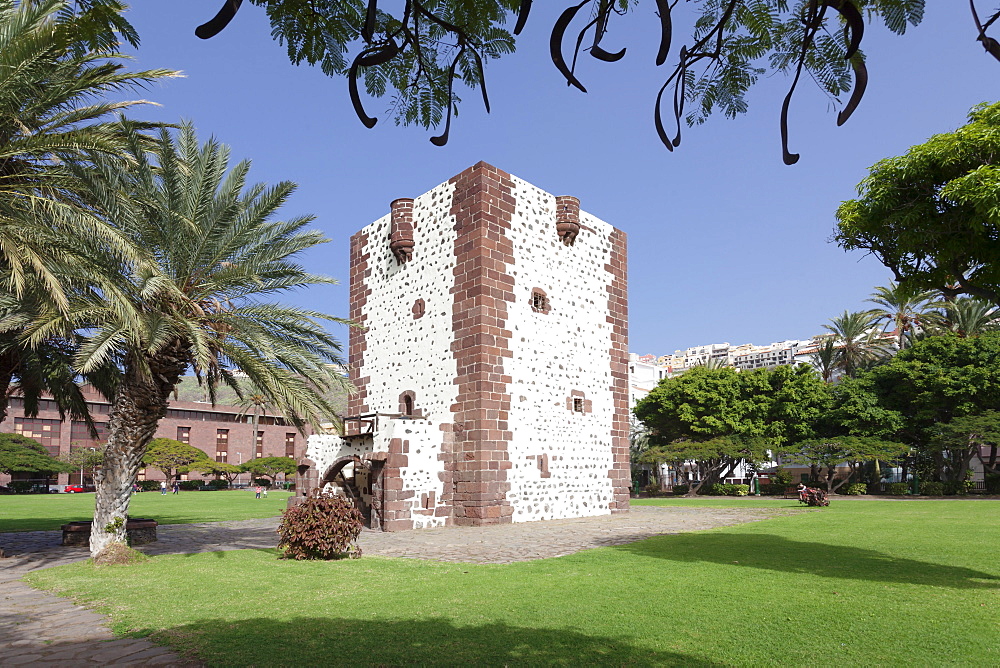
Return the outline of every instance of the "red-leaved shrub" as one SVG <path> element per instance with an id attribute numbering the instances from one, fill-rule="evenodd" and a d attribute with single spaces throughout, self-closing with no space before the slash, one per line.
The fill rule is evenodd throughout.
<path id="1" fill-rule="evenodd" d="M 337 559 L 347 557 L 356 558 L 361 556 L 361 548 L 354 544 L 363 527 L 363 516 L 346 498 L 317 490 L 312 491 L 303 503 L 285 510 L 278 531 L 280 538 L 278 548 L 283 551 L 283 557 L 299 560 L 310 559 Z"/>
<path id="2" fill-rule="evenodd" d="M 814 506 L 821 507 L 830 505 L 826 492 L 816 488 L 808 488 L 802 492 L 802 498 L 808 506 Z"/>

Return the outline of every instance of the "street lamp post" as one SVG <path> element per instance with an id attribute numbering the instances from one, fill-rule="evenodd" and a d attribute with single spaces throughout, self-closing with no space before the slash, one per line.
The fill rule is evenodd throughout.
<path id="1" fill-rule="evenodd" d="M 242 464 L 242 453 L 238 451 L 238 465 L 241 466 Z M 238 486 L 241 473 L 238 473 L 236 478 L 237 482 L 237 486 Z"/>

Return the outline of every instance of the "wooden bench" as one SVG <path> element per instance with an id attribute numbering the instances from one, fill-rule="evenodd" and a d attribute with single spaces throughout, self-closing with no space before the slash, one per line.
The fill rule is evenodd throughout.
<path id="1" fill-rule="evenodd" d="M 156 528 L 158 524 L 154 519 L 136 518 L 127 520 L 126 529 L 130 545 L 142 545 L 157 541 Z M 75 521 L 62 525 L 62 546 L 88 546 L 92 527 L 92 521 Z"/>

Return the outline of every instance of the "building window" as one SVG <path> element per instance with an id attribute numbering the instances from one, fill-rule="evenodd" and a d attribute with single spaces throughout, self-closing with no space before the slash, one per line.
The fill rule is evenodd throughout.
<path id="1" fill-rule="evenodd" d="M 399 414 L 404 417 L 423 418 L 422 410 L 416 406 L 416 395 L 412 390 L 408 390 L 399 395 Z"/>
<path id="2" fill-rule="evenodd" d="M 294 433 L 286 433 L 285 442 L 285 456 L 288 457 L 294 458 L 295 456 L 296 434 Z"/>
<path id="3" fill-rule="evenodd" d="M 530 303 L 533 311 L 546 314 L 550 312 L 551 309 L 549 300 L 545 292 L 539 288 L 533 288 L 532 290 Z"/>
<path id="4" fill-rule="evenodd" d="M 569 397 L 566 398 L 566 408 L 572 412 L 586 414 L 592 412 L 592 402 L 588 400 L 583 392 L 578 390 L 572 390 Z"/>
<path id="5" fill-rule="evenodd" d="M 72 446 L 100 448 L 107 440 L 107 423 L 99 422 L 94 424 L 98 434 L 97 440 L 93 438 L 89 428 L 86 423 L 74 421 L 71 424 L 71 442 Z"/>
<path id="6" fill-rule="evenodd" d="M 229 431 L 228 429 L 217 429 L 216 461 L 222 463 L 227 463 L 228 455 Z"/>
<path id="7" fill-rule="evenodd" d="M 61 421 L 37 418 L 15 418 L 14 422 L 15 428 L 15 433 L 31 438 L 39 442 L 53 456 L 58 456 L 61 430 Z"/>
<path id="8" fill-rule="evenodd" d="M 186 426 L 178 426 L 177 429 L 177 433 L 176 440 L 182 443 L 186 444 L 190 444 L 190 434 L 191 428 Z"/>
<path id="9" fill-rule="evenodd" d="M 256 442 L 256 450 L 255 455 L 258 459 L 263 457 L 263 443 L 264 431 L 257 431 Z"/>

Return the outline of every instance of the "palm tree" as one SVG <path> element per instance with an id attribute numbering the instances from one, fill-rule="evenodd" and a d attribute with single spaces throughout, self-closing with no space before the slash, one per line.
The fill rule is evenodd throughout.
<path id="1" fill-rule="evenodd" d="M 965 338 L 978 336 L 987 331 L 994 330 L 998 327 L 997 320 L 1000 316 L 1000 311 L 992 302 L 974 297 L 960 297 L 944 304 L 944 320 L 946 328 L 954 332 L 960 337 Z"/>
<path id="2" fill-rule="evenodd" d="M 925 330 L 936 323 L 939 317 L 936 309 L 941 308 L 942 304 L 937 298 L 937 292 L 930 290 L 924 290 L 890 282 L 888 287 L 882 286 L 876 287 L 872 297 L 867 300 L 881 307 L 868 311 L 877 324 L 883 324 L 887 327 L 891 326 L 897 338 L 898 349 L 902 350 L 906 345 L 906 341 L 914 334 Z"/>
<path id="3" fill-rule="evenodd" d="M 146 153 L 142 136 L 130 133 L 128 158 L 135 168 L 125 169 L 114 159 L 95 155 L 93 170 L 77 170 L 95 200 L 120 232 L 147 253 L 146 263 L 122 263 L 120 296 L 94 293 L 83 308 L 74 310 L 75 325 L 91 334 L 77 355 L 77 368 L 85 373 L 113 359 L 121 369 L 121 378 L 111 403 L 104 464 L 97 477 L 97 496 L 90 550 L 95 555 L 112 542 L 125 542 L 124 526 L 132 486 L 145 451 L 167 409 L 168 398 L 189 367 L 206 385 L 213 401 L 220 382 L 243 394 L 234 372 L 238 371 L 296 426 L 317 422 L 334 410 L 322 393 L 341 380 L 328 364 L 341 364 L 339 343 L 327 333 L 319 321 L 344 322 L 332 316 L 271 301 L 271 297 L 299 287 L 335 282 L 330 278 L 306 272 L 294 259 L 303 251 L 326 241 L 319 232 L 306 230 L 311 216 L 279 221 L 272 219 L 294 190 L 293 183 L 247 185 L 248 161 L 229 169 L 229 149 L 212 139 L 200 146 L 191 126 L 183 126 L 175 136 L 166 130 L 159 132 L 152 155 Z"/>
<path id="4" fill-rule="evenodd" d="M 256 449 L 259 432 L 259 420 L 261 416 L 266 416 L 268 411 L 271 406 L 268 396 L 258 388 L 250 386 L 240 399 L 238 405 L 242 408 L 241 417 L 246 415 L 252 413 L 252 432 L 250 454 L 250 459 L 256 457 Z M 252 474 L 250 477 L 252 482 Z"/>
<path id="5" fill-rule="evenodd" d="M 101 99 L 104 94 L 135 88 L 178 73 L 169 70 L 125 71 L 122 56 L 102 46 L 91 48 L 80 40 L 94 35 L 93 22 L 86 12 L 76 14 L 61 0 L 30 2 L 0 1 L 0 280 L 5 289 L 20 297 L 30 280 L 38 283 L 61 307 L 67 305 L 57 271 L 62 267 L 86 261 L 90 256 L 85 250 L 88 240 L 127 255 L 133 250 L 114 230 L 89 211 L 88 203 L 82 199 L 79 182 L 66 164 L 85 160 L 88 153 L 121 154 L 124 136 L 114 115 L 145 100 L 113 102 Z"/>
<path id="6" fill-rule="evenodd" d="M 868 312 L 851 312 L 845 311 L 841 316 L 831 319 L 831 324 L 822 326 L 833 334 L 837 351 L 837 364 L 849 377 L 853 377 L 862 366 L 876 359 L 885 351 L 878 340 L 878 331 L 875 318 Z"/>
<path id="7" fill-rule="evenodd" d="M 823 381 L 828 383 L 832 382 L 834 372 L 837 367 L 838 357 L 838 352 L 833 336 L 827 335 L 822 337 L 822 341 L 817 343 L 817 350 L 811 354 L 811 364 L 818 373 Z"/>
<path id="8" fill-rule="evenodd" d="M 28 340 L 25 327 L 54 309 L 65 312 L 72 292 L 91 290 L 93 284 L 109 285 L 102 278 L 111 256 L 135 257 L 135 249 L 118 233 L 93 213 L 82 192 L 82 187 L 67 164 L 86 161 L 88 152 L 119 154 L 124 142 L 115 114 L 144 101 L 102 102 L 103 94 L 139 87 L 177 73 L 162 69 L 132 73 L 124 71 L 123 57 L 113 52 L 106 22 L 118 24 L 124 7 L 112 2 L 95 21 L 86 8 L 75 10 L 62 1 L 19 2 L 0 0 L 0 419 L 4 419 L 12 386 L 24 394 L 26 414 L 32 414 L 42 391 L 50 393 L 59 407 L 78 419 L 90 420 L 70 364 L 77 340 L 70 330 Z M 96 384 L 108 390 L 95 376 Z"/>

